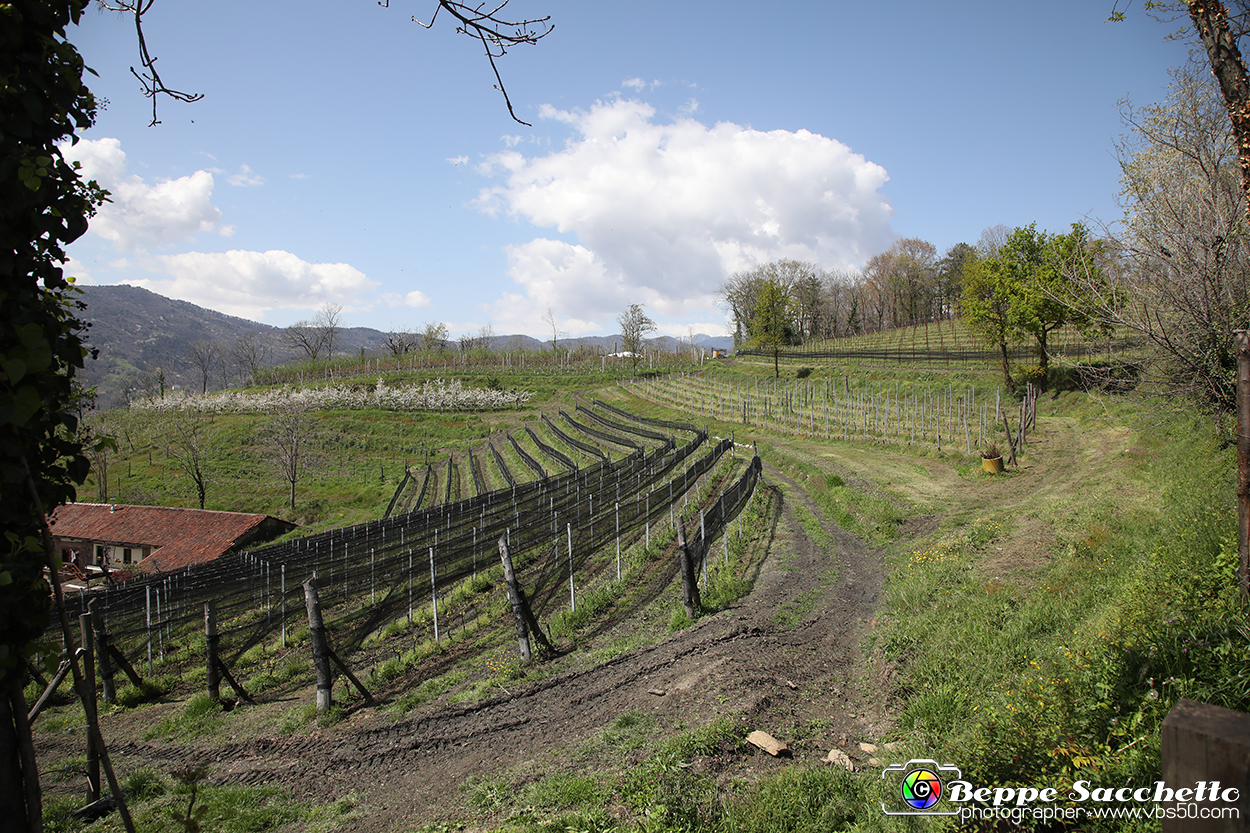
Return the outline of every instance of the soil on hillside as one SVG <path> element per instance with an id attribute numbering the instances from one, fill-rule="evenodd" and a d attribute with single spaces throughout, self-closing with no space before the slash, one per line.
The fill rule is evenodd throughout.
<path id="1" fill-rule="evenodd" d="M 835 746 L 866 765 L 856 743 L 881 739 L 890 722 L 882 667 L 870 668 L 859 648 L 874 620 L 885 572 L 880 554 L 830 522 L 822 522 L 824 546 L 817 546 L 800 521 L 793 500 L 807 503 L 803 517 L 823 517 L 802 490 L 766 464 L 765 483 L 786 485 L 772 545 L 750 593 L 735 605 L 664 638 L 599 665 L 500 690 L 497 697 L 468 707 L 429 705 L 397 721 L 391 715 L 363 708 L 335 727 L 285 735 L 278 730 L 278 715 L 296 702 L 269 704 L 269 730 L 178 743 L 138 740 L 139 728 L 107 715 L 103 727 L 115 768 L 123 774 L 148 765 L 164 773 L 209 763 L 211 782 L 279 786 L 321 804 L 355 793 L 359 814 L 345 829 L 373 833 L 411 829 L 425 822 L 468 817 L 459 788 L 473 776 L 505 775 L 523 781 L 564 769 L 609 769 L 620 762 L 587 761 L 580 753 L 614 719 L 633 709 L 653 715 L 666 732 L 676 725 L 695 727 L 727 715 L 743 721 L 743 733 L 760 728 L 792 746 L 796 758 L 817 761 Z M 81 754 L 79 736 L 37 737 L 41 759 L 56 760 Z M 737 776 L 786 764 L 758 752 L 717 766 L 732 766 Z M 149 709 L 144 724 L 160 719 Z"/>

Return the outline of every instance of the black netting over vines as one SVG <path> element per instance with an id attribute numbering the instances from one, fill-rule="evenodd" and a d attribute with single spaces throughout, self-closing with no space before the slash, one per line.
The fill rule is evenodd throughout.
<path id="1" fill-rule="evenodd" d="M 408 615 L 467 579 L 498 565 L 498 541 L 505 540 L 530 597 L 538 600 L 601 549 L 681 515 L 673 512 L 734 445 L 727 439 L 708 449 L 706 433 L 684 423 L 645 422 L 674 432 L 666 434 L 609 419 L 579 407 L 601 430 L 563 416 L 576 431 L 603 442 L 633 449 L 628 455 L 527 482 L 513 480 L 496 448 L 490 447 L 510 486 L 464 499 L 226 556 L 181 571 L 138 579 L 67 600 L 71 616 L 79 615 L 87 598 L 106 619 L 111 638 L 135 663 L 175 645 L 203 644 L 204 603 L 215 603 L 221 657 L 231 665 L 246 649 L 306 625 L 303 582 L 315 573 L 327 627 L 339 651 L 357 650 L 369 634 Z M 760 459 L 754 458 L 742 478 L 705 502 L 695 520 L 686 520 L 688 541 L 700 557 L 749 500 L 760 473 Z M 643 423 L 642 419 L 596 402 L 619 418 Z M 650 448 L 627 434 L 653 441 Z M 473 479 L 480 490 L 482 479 L 473 468 Z"/>

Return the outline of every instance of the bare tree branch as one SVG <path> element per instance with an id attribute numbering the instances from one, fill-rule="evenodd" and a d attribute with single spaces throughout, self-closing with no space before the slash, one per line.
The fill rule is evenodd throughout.
<path id="1" fill-rule="evenodd" d="M 157 96 L 166 95 L 176 100 L 188 103 L 198 101 L 204 97 L 201 93 L 188 93 L 170 89 L 165 85 L 156 69 L 156 58 L 151 56 L 146 45 L 143 29 L 143 17 L 151 8 L 155 0 L 99 0 L 100 6 L 105 9 L 133 15 L 135 24 L 140 55 L 140 63 L 144 73 L 131 66 L 130 71 L 142 85 L 144 95 L 152 100 L 152 119 L 148 126 L 154 126 L 161 123 L 157 116 Z"/>
<path id="2" fill-rule="evenodd" d="M 502 0 L 495 5 L 481 3 L 474 6 L 452 0 L 438 0 L 435 10 L 428 23 L 423 22 L 414 15 L 411 20 L 426 29 L 432 28 L 440 11 L 445 10 L 457 20 L 456 31 L 480 41 L 497 82 L 494 86 L 503 96 L 510 115 L 515 121 L 528 127 L 533 125 L 520 119 L 516 114 L 495 60 L 506 55 L 508 49 L 520 45 L 533 45 L 554 30 L 554 24 L 549 23 L 550 17 L 515 20 L 506 20 L 499 16 L 510 0 Z M 377 0 L 380 7 L 389 8 L 389 0 Z"/>

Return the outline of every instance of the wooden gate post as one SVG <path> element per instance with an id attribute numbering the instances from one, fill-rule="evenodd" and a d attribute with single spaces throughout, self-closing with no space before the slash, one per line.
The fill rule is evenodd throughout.
<path id="1" fill-rule="evenodd" d="M 207 690 L 210 697 L 213 701 L 220 701 L 220 680 L 218 672 L 218 645 L 219 639 L 216 622 L 214 602 L 210 600 L 204 604 L 204 614 L 206 638 L 206 670 Z"/>
<path id="2" fill-rule="evenodd" d="M 323 622 L 317 590 L 315 573 L 303 583 L 307 612 L 309 620 L 313 659 L 317 680 L 316 705 L 318 713 L 323 713 L 332 706 L 332 681 Z"/>

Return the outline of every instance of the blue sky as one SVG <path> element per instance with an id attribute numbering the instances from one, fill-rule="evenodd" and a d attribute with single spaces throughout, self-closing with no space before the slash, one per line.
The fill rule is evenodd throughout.
<path id="1" fill-rule="evenodd" d="M 615 316 L 630 303 L 642 303 L 667 335 L 726 332 L 715 289 L 731 272 L 783 256 L 811 261 L 829 269 L 853 269 L 903 235 L 928 239 L 941 251 L 998 224 L 1062 231 L 1072 222 L 1113 223 L 1119 216 L 1114 140 L 1124 132 L 1117 105 L 1127 97 L 1142 105 L 1165 97 L 1169 69 L 1185 61 L 1189 46 L 1165 38 L 1173 28 L 1130 6 L 1128 22 L 1110 24 L 1111 0 L 766 4 L 737 2 L 512 0 L 509 14 L 551 17 L 556 30 L 537 45 L 515 49 L 498 62 L 516 111 L 532 128 L 511 121 L 480 47 L 440 18 L 429 31 L 410 21 L 433 11 L 432 2 L 341 0 L 190 3 L 158 0 L 144 23 L 147 42 L 168 87 L 205 94 L 194 105 L 161 100 L 158 127 L 128 68 L 138 62 L 132 23 L 91 8 L 70 37 L 99 76 L 90 85 L 109 105 L 69 153 L 116 196 L 71 250 L 70 272 L 93 284 L 133 283 L 216 310 L 284 327 L 329 303 L 343 305 L 343 324 L 390 330 L 443 321 L 453 337 L 490 324 L 496 333 L 550 336 L 549 309 L 562 333 L 573 336 L 616 333 Z"/>

